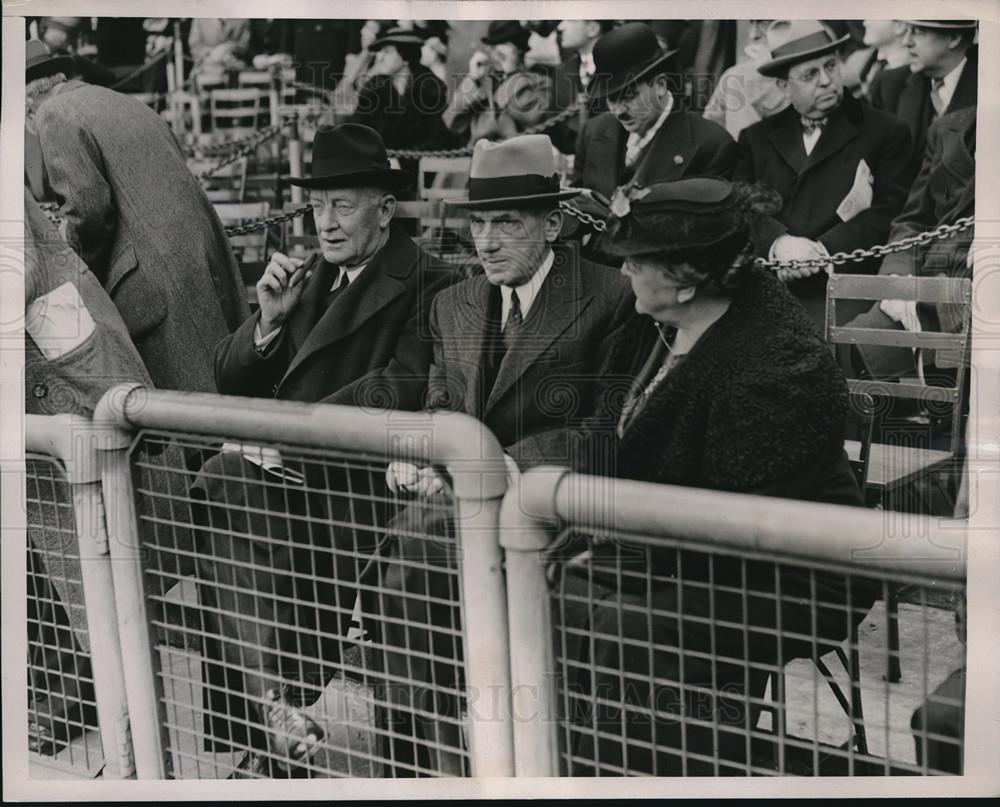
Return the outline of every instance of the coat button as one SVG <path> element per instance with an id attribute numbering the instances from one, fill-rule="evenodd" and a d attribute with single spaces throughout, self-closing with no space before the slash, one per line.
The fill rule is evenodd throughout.
<path id="1" fill-rule="evenodd" d="M 683 157 L 678 154 L 673 156 L 673 161 L 675 165 L 681 165 L 684 161 Z"/>
<path id="2" fill-rule="evenodd" d="M 38 383 L 33 386 L 32 392 L 35 398 L 45 398 L 48 392 L 47 386 L 43 383 Z"/>

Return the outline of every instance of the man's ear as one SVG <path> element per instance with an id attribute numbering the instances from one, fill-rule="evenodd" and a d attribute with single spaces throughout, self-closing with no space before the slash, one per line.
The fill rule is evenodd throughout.
<path id="1" fill-rule="evenodd" d="M 677 294 L 677 301 L 680 303 L 686 303 L 694 298 L 696 291 L 695 287 L 691 286 L 678 289 Z"/>
<path id="2" fill-rule="evenodd" d="M 397 201 L 395 197 L 392 193 L 384 193 L 381 198 L 379 209 L 379 222 L 382 227 L 387 227 L 392 219 L 395 213 L 397 205 Z"/>
<path id="3" fill-rule="evenodd" d="M 563 212 L 557 207 L 546 214 L 543 224 L 545 238 L 548 243 L 556 241 L 561 232 L 563 221 Z"/>
<path id="4" fill-rule="evenodd" d="M 776 85 L 788 99 L 789 96 L 788 89 L 788 78 L 775 78 Z"/>

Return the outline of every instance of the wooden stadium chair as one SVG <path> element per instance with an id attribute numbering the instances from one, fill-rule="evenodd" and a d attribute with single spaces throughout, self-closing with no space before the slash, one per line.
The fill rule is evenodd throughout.
<path id="1" fill-rule="evenodd" d="M 862 488 L 868 504 L 882 507 L 898 491 L 922 478 L 929 478 L 940 488 L 940 476 L 935 473 L 947 469 L 960 458 L 963 435 L 964 400 L 971 321 L 971 280 L 967 278 L 835 274 L 828 280 L 825 337 L 830 344 L 894 346 L 916 350 L 931 349 L 948 351 L 956 370 L 954 382 L 947 386 L 930 385 L 921 377 L 900 379 L 895 381 L 856 377 L 849 369 L 848 382 L 854 404 L 864 395 L 868 402 L 852 408 L 853 415 L 861 414 L 861 439 L 849 441 L 844 446 L 853 465 L 862 467 Z M 882 299 L 895 299 L 926 303 L 944 303 L 959 306 L 961 327 L 958 332 L 890 330 L 870 329 L 836 325 L 836 305 L 838 300 L 865 300 L 875 304 Z M 881 414 L 895 400 L 924 402 L 928 409 L 950 408 L 950 439 L 947 448 L 907 445 L 905 440 L 882 441 Z M 885 677 L 891 684 L 901 680 L 899 661 L 898 608 L 899 588 L 890 585 L 887 604 L 889 660 Z M 916 416 L 925 422 L 923 429 L 929 433 L 932 425 L 930 415 Z M 867 412 L 873 413 L 874 421 L 865 422 Z"/>
<path id="2" fill-rule="evenodd" d="M 418 175 L 418 195 L 420 199 L 429 200 L 451 199 L 465 197 L 466 185 L 471 163 L 471 157 L 423 157 L 419 160 Z"/>
<path id="3" fill-rule="evenodd" d="M 233 90 L 213 90 L 209 95 L 209 111 L 212 130 L 216 135 L 224 135 L 234 139 L 254 134 L 260 127 L 267 100 L 267 93 L 257 89 L 235 89 Z"/>
<path id="4" fill-rule="evenodd" d="M 281 251 L 288 255 L 296 257 L 303 257 L 314 250 L 318 249 L 319 243 L 316 235 L 311 233 L 295 234 L 293 220 L 289 220 L 283 225 L 281 247 Z M 305 203 L 298 203 L 286 202 L 282 208 L 282 212 L 287 213 L 302 207 Z M 311 220 L 311 215 L 306 213 L 305 220 Z"/>
<path id="5" fill-rule="evenodd" d="M 964 389 L 968 367 L 968 353 L 971 319 L 971 280 L 964 278 L 893 276 L 867 276 L 835 273 L 830 277 L 827 292 L 826 339 L 831 344 L 892 346 L 918 350 L 924 349 L 945 350 L 955 359 L 956 375 L 953 385 L 945 386 L 928 384 L 923 378 L 909 378 L 896 381 L 855 377 L 849 373 L 848 384 L 853 393 L 868 393 L 878 403 L 880 399 L 916 401 L 937 412 L 944 408 L 950 409 L 951 433 L 948 447 L 944 449 L 921 447 L 875 441 L 871 445 L 867 461 L 866 478 L 869 489 L 884 502 L 888 496 L 902 487 L 947 465 L 958 456 L 962 438 Z M 874 304 L 883 299 L 897 299 L 925 303 L 947 303 L 959 306 L 962 325 L 958 333 L 869 329 L 836 325 L 836 305 L 838 300 L 868 300 Z M 861 457 L 861 441 L 848 441 L 848 456 L 854 461 Z"/>
<path id="6" fill-rule="evenodd" d="M 198 177 L 209 199 L 214 203 L 241 203 L 245 202 L 248 164 L 247 157 L 242 157 L 227 166 L 214 172 L 211 177 L 201 177 L 200 174 L 218 164 L 219 160 L 201 159 L 189 159 L 187 165 L 194 175 Z"/>
<path id="7" fill-rule="evenodd" d="M 237 81 L 238 89 L 253 88 L 266 91 L 270 89 L 271 83 L 271 75 L 269 71 L 247 70 L 238 72 Z"/>

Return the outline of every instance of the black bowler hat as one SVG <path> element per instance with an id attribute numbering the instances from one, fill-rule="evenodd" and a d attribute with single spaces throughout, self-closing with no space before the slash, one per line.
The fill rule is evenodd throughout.
<path id="1" fill-rule="evenodd" d="M 480 39 L 484 44 L 493 45 L 509 42 L 522 49 L 527 47 L 531 32 L 517 20 L 501 20 L 490 22 L 486 35 Z"/>
<path id="2" fill-rule="evenodd" d="M 388 45 L 408 45 L 421 46 L 425 39 L 411 30 L 398 27 L 391 28 L 373 42 L 369 47 L 369 52 L 375 52 Z"/>
<path id="3" fill-rule="evenodd" d="M 587 88 L 588 95 L 595 98 L 615 95 L 650 74 L 658 67 L 665 64 L 676 51 L 662 49 L 652 28 L 643 22 L 631 22 L 614 29 L 601 36 L 594 45 L 593 54 L 595 73 Z"/>
<path id="4" fill-rule="evenodd" d="M 26 42 L 26 70 L 25 81 L 28 82 L 59 73 L 69 74 L 73 69 L 73 59 L 67 55 L 59 55 L 53 56 L 46 45 L 41 40 L 33 39 Z"/>
<path id="5" fill-rule="evenodd" d="M 911 26 L 936 30 L 972 30 L 978 27 L 978 20 L 899 20 Z"/>
<path id="6" fill-rule="evenodd" d="M 391 168 L 384 144 L 378 132 L 368 126 L 352 123 L 346 123 L 335 126 L 320 128 L 315 134 L 310 178 L 285 177 L 289 183 L 299 187 L 321 189 L 373 186 L 397 191 L 411 184 L 413 178 L 407 172 Z"/>

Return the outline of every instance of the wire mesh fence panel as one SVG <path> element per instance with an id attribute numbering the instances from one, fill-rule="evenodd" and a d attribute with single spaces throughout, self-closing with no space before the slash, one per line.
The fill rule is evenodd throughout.
<path id="1" fill-rule="evenodd" d="M 27 548 L 28 743 L 31 761 L 53 771 L 47 775 L 97 776 L 104 765 L 91 660 L 91 650 L 72 492 L 60 465 L 50 457 L 28 454 L 26 460 Z"/>
<path id="2" fill-rule="evenodd" d="M 470 775 L 461 597 L 453 502 L 447 487 L 435 496 L 413 501 L 388 490 L 385 457 L 280 444 L 225 443 L 214 437 L 145 428 L 129 451 L 160 702 L 174 778 L 299 778 Z"/>
<path id="3" fill-rule="evenodd" d="M 546 558 L 552 605 L 561 774 L 581 776 L 908 775 L 961 773 L 964 691 L 963 585 L 885 571 L 864 572 L 847 566 L 791 560 L 787 557 L 615 532 L 564 530 Z M 899 650 L 889 651 L 886 605 L 893 587 L 899 596 Z M 884 680 L 890 652 L 897 653 L 904 676 L 898 684 Z"/>

